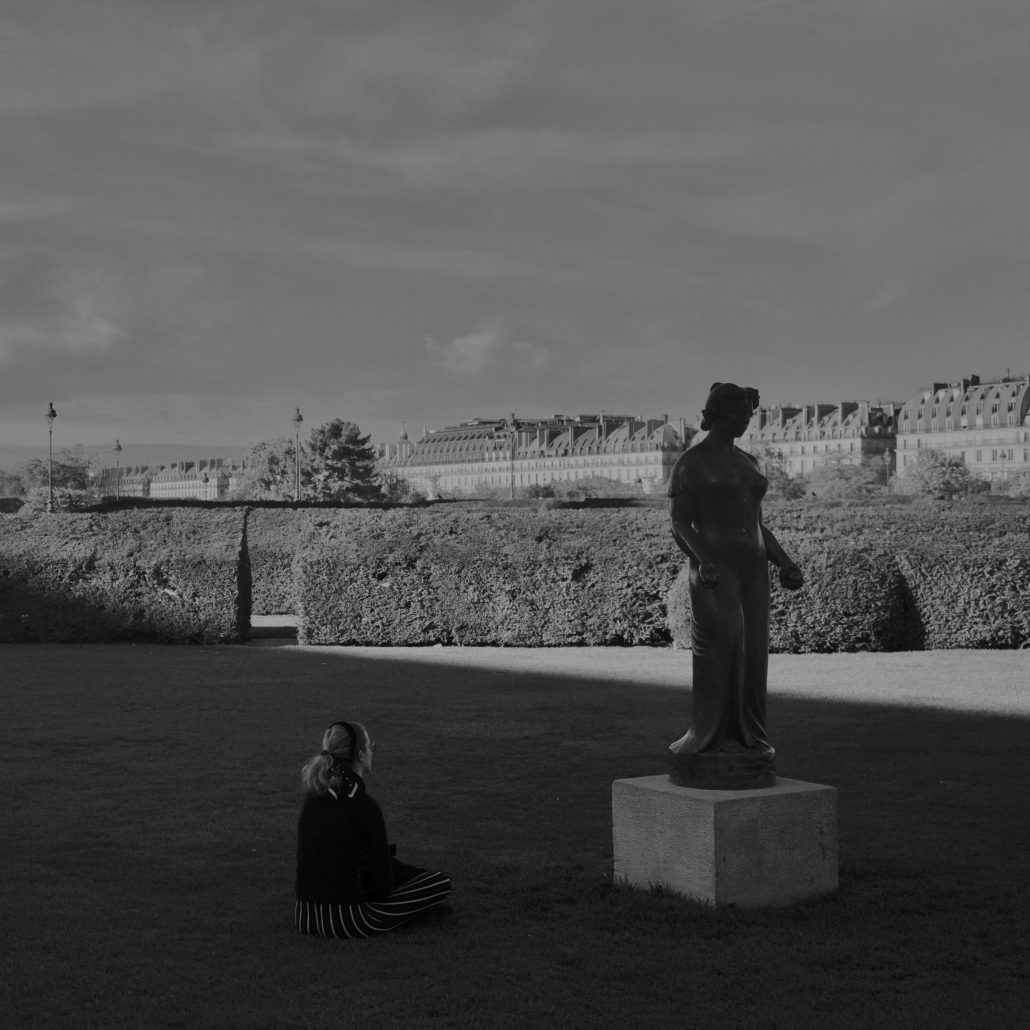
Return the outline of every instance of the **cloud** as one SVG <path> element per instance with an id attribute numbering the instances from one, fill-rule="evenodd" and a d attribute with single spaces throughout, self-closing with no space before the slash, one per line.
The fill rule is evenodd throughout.
<path id="1" fill-rule="evenodd" d="M 120 277 L 113 269 L 98 261 L 87 261 L 80 264 L 44 261 L 37 267 L 26 261 L 12 290 L 6 291 L 7 321 L 0 324 L 0 362 L 13 361 L 17 353 L 62 350 L 73 356 L 110 350 L 128 335 L 120 322 L 125 303 Z"/>
<path id="2" fill-rule="evenodd" d="M 431 336 L 426 338 L 426 348 L 429 354 L 438 359 L 447 370 L 460 375 L 471 377 L 477 377 L 488 368 L 500 364 L 512 364 L 511 358 L 516 358 L 518 366 L 537 369 L 547 364 L 551 356 L 546 349 L 527 341 L 515 338 L 501 320 L 492 320 L 466 336 L 456 337 L 447 343 L 441 343 Z"/>
<path id="3" fill-rule="evenodd" d="M 0 201 L 0 223 L 13 224 L 60 216 L 73 211 L 78 207 L 78 203 L 70 198 L 56 197 L 34 197 L 18 200 Z"/>

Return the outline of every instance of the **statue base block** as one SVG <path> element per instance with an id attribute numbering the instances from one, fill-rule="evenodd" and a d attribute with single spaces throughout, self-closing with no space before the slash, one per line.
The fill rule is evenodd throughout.
<path id="1" fill-rule="evenodd" d="M 773 787 L 750 790 L 709 790 L 675 785 L 665 774 L 614 781 L 612 791 L 614 880 L 643 888 L 659 886 L 713 905 L 730 904 L 752 908 L 781 906 L 833 892 L 838 888 L 837 793 L 834 787 L 779 777 Z"/>

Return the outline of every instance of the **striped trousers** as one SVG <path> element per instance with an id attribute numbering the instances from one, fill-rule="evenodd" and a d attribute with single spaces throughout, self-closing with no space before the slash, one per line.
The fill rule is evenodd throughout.
<path id="1" fill-rule="evenodd" d="M 394 890 L 381 901 L 353 904 L 340 904 L 297 900 L 295 904 L 295 926 L 301 933 L 330 938 L 364 938 L 389 931 L 445 903 L 451 888 L 450 878 L 442 872 L 423 871 Z"/>

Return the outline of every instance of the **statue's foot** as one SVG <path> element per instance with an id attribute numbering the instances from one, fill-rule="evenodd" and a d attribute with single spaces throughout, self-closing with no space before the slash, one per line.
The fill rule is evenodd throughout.
<path id="1" fill-rule="evenodd" d="M 688 752 L 691 744 L 694 739 L 693 730 L 688 730 L 683 736 L 673 743 L 669 745 L 669 751 L 675 754 L 679 754 Z"/>

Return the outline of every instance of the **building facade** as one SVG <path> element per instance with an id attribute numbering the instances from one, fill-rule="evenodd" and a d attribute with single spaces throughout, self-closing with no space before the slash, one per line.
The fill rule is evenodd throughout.
<path id="1" fill-rule="evenodd" d="M 191 499 L 214 500 L 223 499 L 229 495 L 235 474 L 240 470 L 228 459 L 214 458 L 195 461 L 176 462 L 166 466 L 151 467 L 144 465 L 102 469 L 99 474 L 99 487 L 101 495 L 109 497 L 145 497 L 157 499 Z"/>
<path id="2" fill-rule="evenodd" d="M 741 446 L 760 457 L 763 453 L 777 456 L 784 472 L 791 477 L 809 474 L 821 463 L 831 459 L 856 464 L 872 461 L 883 462 L 890 470 L 895 452 L 897 415 L 901 405 L 895 402 L 846 401 L 834 404 L 826 403 L 804 404 L 799 406 L 765 407 L 759 409 L 741 440 Z"/>
<path id="3" fill-rule="evenodd" d="M 510 495 L 519 490 L 600 477 L 624 483 L 631 489 L 652 492 L 664 483 L 677 459 L 697 432 L 681 419 L 676 426 L 666 417 L 647 419 L 601 413 L 596 415 L 562 416 L 540 419 L 477 419 L 436 431 L 425 431 L 419 441 L 412 443 L 403 432 L 397 444 L 379 446 L 379 469 L 405 479 L 412 488 L 431 498 L 450 495 L 483 496 L 506 490 Z"/>
<path id="4" fill-rule="evenodd" d="M 1011 475 L 1030 471 L 1030 374 L 1019 377 L 1007 376 L 992 382 L 981 382 L 978 375 L 971 375 L 952 383 L 935 383 L 906 402 L 899 413 L 897 474 L 902 481 L 912 469 L 920 449 L 931 448 L 962 460 L 975 475 L 991 481 L 1003 480 Z"/>

